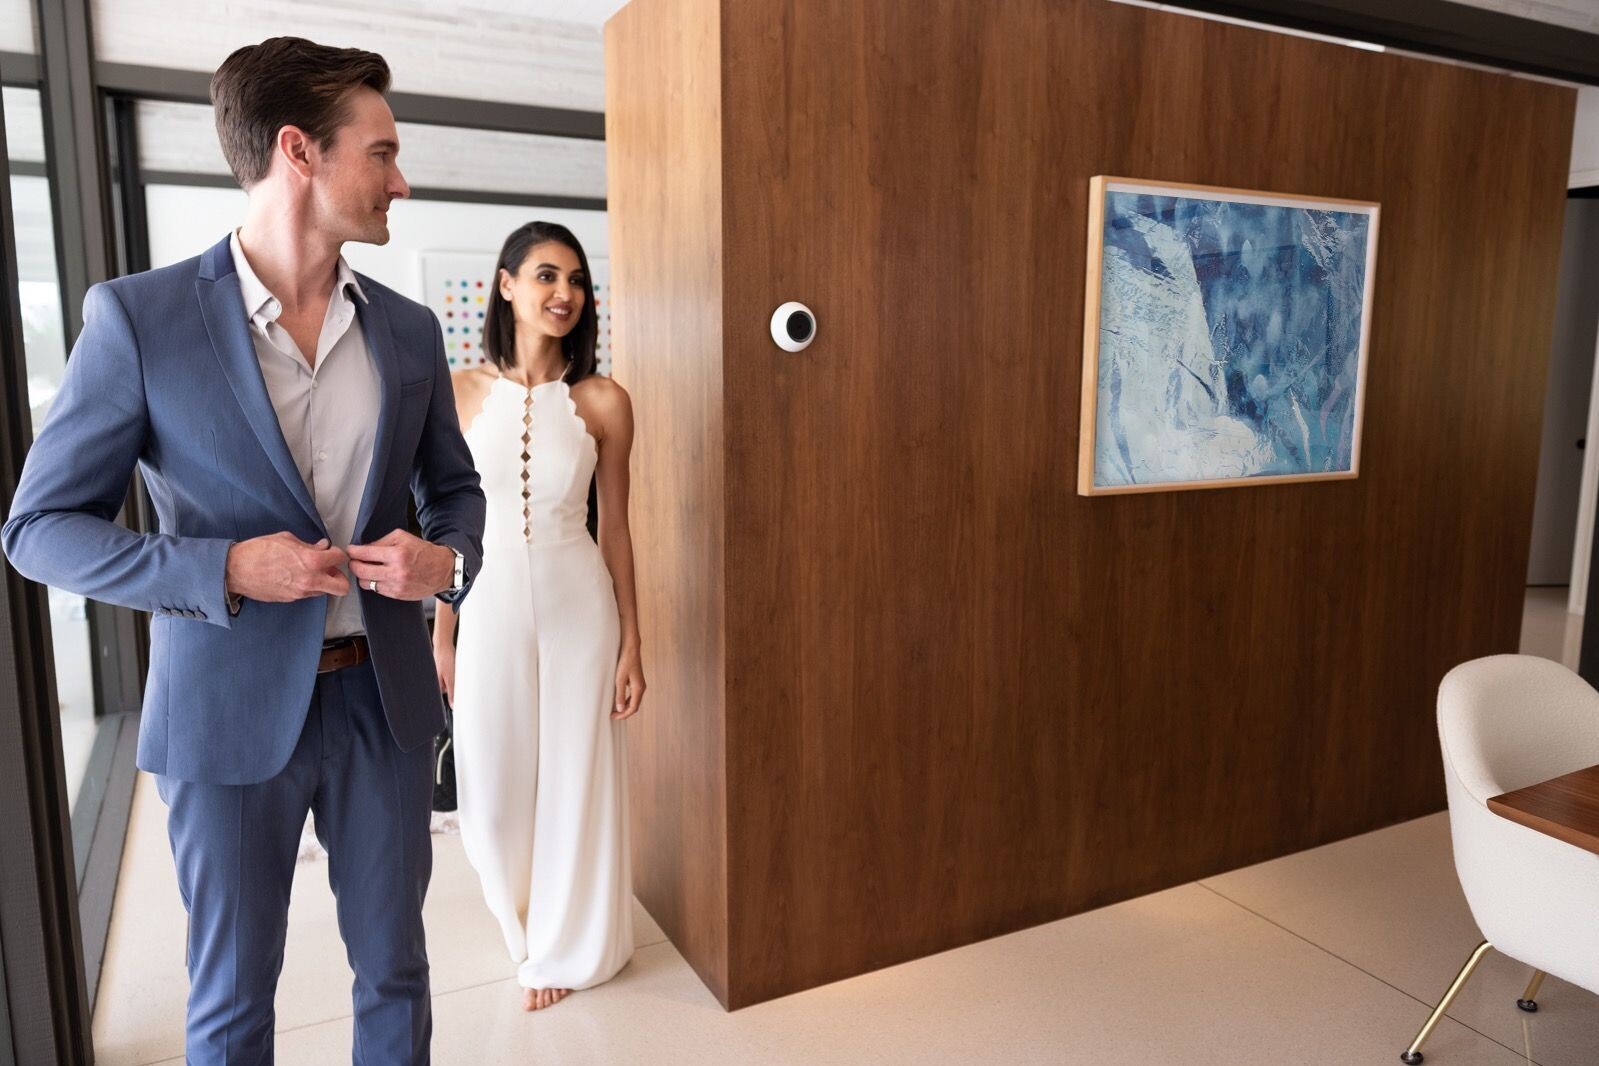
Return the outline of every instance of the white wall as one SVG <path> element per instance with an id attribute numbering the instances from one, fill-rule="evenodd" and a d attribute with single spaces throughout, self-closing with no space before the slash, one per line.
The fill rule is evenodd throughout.
<path id="1" fill-rule="evenodd" d="M 1599 86 L 1588 86 L 1579 90 L 1578 95 L 1571 163 L 1571 177 L 1568 187 L 1575 188 L 1599 185 Z"/>
<path id="2" fill-rule="evenodd" d="M 1584 463 L 1567 609 L 1572 613 L 1585 614 L 1589 569 L 1595 526 L 1596 509 L 1599 505 L 1599 349 L 1594 352 L 1595 365 L 1586 432 L 1587 446 Z M 1572 151 L 1569 189 L 1599 185 L 1599 87 L 1585 87 L 1579 90 Z M 1589 306 L 1593 307 L 1595 294 L 1589 293 Z"/>
<path id="3" fill-rule="evenodd" d="M 424 300 L 420 255 L 425 252 L 480 252 L 495 255 L 509 232 L 534 218 L 561 223 L 572 230 L 590 258 L 608 258 L 608 220 L 605 212 L 538 209 L 500 205 L 462 204 L 437 201 L 406 201 L 395 204 L 390 213 L 391 242 L 383 247 L 347 244 L 343 253 L 353 268 L 414 299 Z M 161 267 L 201 253 L 236 227 L 245 215 L 246 195 L 238 190 L 176 186 L 152 186 L 146 191 L 152 265 Z"/>
<path id="4" fill-rule="evenodd" d="M 1540 455 L 1527 577 L 1528 585 L 1565 586 L 1571 578 L 1579 520 L 1579 500 L 1587 452 L 1576 445 L 1586 437 L 1599 313 L 1595 308 L 1595 297 L 1599 295 L 1599 201 L 1571 198 L 1566 202 L 1553 333 L 1549 358 Z"/>

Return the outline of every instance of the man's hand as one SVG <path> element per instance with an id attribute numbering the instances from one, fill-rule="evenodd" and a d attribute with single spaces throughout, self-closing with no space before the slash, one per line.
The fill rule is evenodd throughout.
<path id="1" fill-rule="evenodd" d="M 226 589 L 229 594 L 265 602 L 289 602 L 325 594 L 343 596 L 350 591 L 349 581 L 339 568 L 347 561 L 346 554 L 324 539 L 309 545 L 286 531 L 235 543 L 229 547 L 226 562 Z"/>
<path id="2" fill-rule="evenodd" d="M 348 551 L 351 572 L 363 588 L 371 589 L 371 582 L 377 582 L 377 594 L 394 599 L 416 601 L 435 595 L 453 585 L 455 556 L 450 548 L 425 541 L 405 531 L 397 529 L 370 545 L 351 545 Z"/>

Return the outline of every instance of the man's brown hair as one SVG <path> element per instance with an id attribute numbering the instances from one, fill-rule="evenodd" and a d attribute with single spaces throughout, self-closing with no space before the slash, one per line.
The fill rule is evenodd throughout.
<path id="1" fill-rule="evenodd" d="M 390 69 L 381 55 L 358 49 L 328 47 L 297 37 L 276 37 L 235 50 L 220 66 L 211 80 L 210 91 L 221 148 L 234 176 L 245 189 L 267 177 L 280 128 L 295 125 L 324 150 L 332 145 L 337 129 L 348 120 L 350 92 L 364 86 L 386 94 L 390 84 Z"/>

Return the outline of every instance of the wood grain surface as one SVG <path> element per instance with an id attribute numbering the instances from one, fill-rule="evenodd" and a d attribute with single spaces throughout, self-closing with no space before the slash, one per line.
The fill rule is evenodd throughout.
<path id="1" fill-rule="evenodd" d="M 641 564 L 659 736 L 638 774 L 658 803 L 711 812 L 701 780 L 725 789 L 725 852 L 692 859 L 704 871 L 725 860 L 725 915 L 665 893 L 682 929 L 725 918 L 726 1003 L 735 1008 L 1439 810 L 1444 802 L 1433 709 L 1438 680 L 1458 661 L 1517 648 L 1574 95 L 1549 84 L 1093 0 L 904 3 L 881 0 L 725 0 L 720 5 L 720 148 L 679 135 L 654 169 L 617 164 L 639 152 L 616 126 L 610 176 L 620 375 L 636 366 L 647 409 L 673 424 L 641 444 L 639 540 L 660 539 Z M 1089 179 L 1101 173 L 1379 202 L 1383 206 L 1359 479 L 1349 481 L 1087 498 L 1076 494 Z M 697 311 L 676 307 L 685 261 L 712 212 L 684 210 L 641 186 L 683 188 L 720 174 L 721 290 L 696 266 Z M 652 134 L 709 121 L 706 97 L 663 88 L 650 64 L 610 62 L 607 79 L 658 111 Z M 717 845 L 636 802 L 647 890 L 663 892 L 651 865 Z M 817 341 L 801 354 L 780 352 L 766 332 L 773 308 L 794 298 L 818 312 Z M 699 24 L 707 0 L 634 0 L 667 18 Z"/>
<path id="2" fill-rule="evenodd" d="M 1488 799 L 1487 806 L 1496 814 L 1589 851 L 1599 853 L 1599 766 L 1593 766 L 1518 790 Z"/>
<path id="3" fill-rule="evenodd" d="M 643 712 L 628 726 L 635 893 L 714 993 L 727 1003 L 726 783 L 724 769 L 724 560 L 721 115 L 717 5 L 705 2 L 629 4 L 606 27 L 607 64 L 626 75 L 607 79 L 606 107 L 612 285 L 613 374 L 632 396 L 636 423 L 631 505 L 644 666 L 649 687 Z"/>

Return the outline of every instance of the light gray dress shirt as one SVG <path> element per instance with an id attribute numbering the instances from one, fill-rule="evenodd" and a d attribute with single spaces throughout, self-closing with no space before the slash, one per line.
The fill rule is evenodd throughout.
<path id="1" fill-rule="evenodd" d="M 282 306 L 250 267 L 235 230 L 230 245 L 255 348 L 265 384 L 289 450 L 319 512 L 333 546 L 348 548 L 372 461 L 380 400 L 380 384 L 351 295 L 367 302 L 358 280 L 341 255 L 338 261 L 335 283 L 312 362 L 308 362 L 286 329 L 277 323 Z M 364 621 L 352 578 L 351 593 L 342 597 L 330 596 L 325 629 L 326 640 L 364 632 Z"/>

